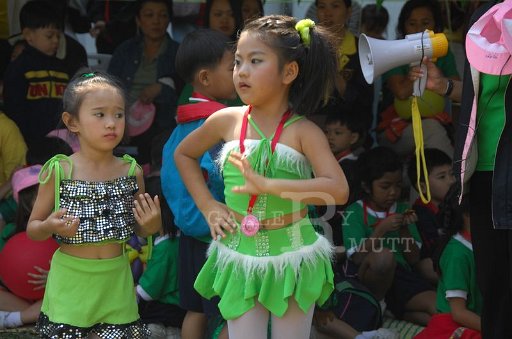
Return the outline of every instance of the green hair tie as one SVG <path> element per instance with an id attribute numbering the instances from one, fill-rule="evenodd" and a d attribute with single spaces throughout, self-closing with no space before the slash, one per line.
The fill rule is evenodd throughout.
<path id="1" fill-rule="evenodd" d="M 310 35 L 310 28 L 311 28 L 315 27 L 315 23 L 313 20 L 309 19 L 302 19 L 296 23 L 295 28 L 299 33 L 301 40 L 306 47 L 309 47 L 311 38 Z"/>
<path id="2" fill-rule="evenodd" d="M 96 72 L 91 72 L 93 73 L 85 73 L 81 74 L 81 77 L 86 78 L 94 77 L 96 74 Z"/>

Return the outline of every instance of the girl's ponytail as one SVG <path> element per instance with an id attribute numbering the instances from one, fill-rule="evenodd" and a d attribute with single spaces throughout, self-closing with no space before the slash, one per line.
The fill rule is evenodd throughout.
<path id="1" fill-rule="evenodd" d="M 297 23 L 296 28 L 301 38 L 301 42 L 304 47 L 304 52 L 299 60 L 299 75 L 292 85 L 290 91 L 290 100 L 296 112 L 307 114 L 312 113 L 326 103 L 334 88 L 335 84 L 335 76 L 337 68 L 335 44 L 332 36 L 327 30 L 314 24 L 313 20 L 305 19 Z M 308 30 L 309 37 L 305 40 L 301 31 Z M 305 29 L 302 25 L 306 25 Z"/>

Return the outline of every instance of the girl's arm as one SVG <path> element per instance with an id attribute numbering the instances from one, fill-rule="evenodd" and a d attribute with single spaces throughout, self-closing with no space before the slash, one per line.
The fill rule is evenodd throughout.
<path id="1" fill-rule="evenodd" d="M 239 153 L 233 152 L 230 157 L 230 161 L 239 168 L 246 178 L 245 186 L 234 187 L 234 192 L 239 193 L 259 194 L 266 193 L 312 205 L 342 205 L 347 202 L 349 193 L 348 184 L 343 171 L 331 152 L 328 142 L 322 130 L 311 121 L 304 120 L 295 123 L 300 125 L 294 127 L 299 139 L 302 151 L 311 164 L 315 175 L 313 179 L 296 180 L 267 178 L 256 173 L 251 167 L 248 161 Z"/>
<path id="2" fill-rule="evenodd" d="M 237 227 L 230 215 L 228 208 L 214 199 L 206 184 L 203 174 L 199 165 L 199 159 L 211 148 L 224 140 L 230 140 L 233 136 L 227 138 L 224 131 L 233 131 L 236 120 L 234 111 L 228 108 L 217 112 L 212 115 L 199 127 L 182 140 L 176 149 L 174 155 L 175 162 L 182 179 L 197 207 L 204 216 L 210 227 L 212 238 L 216 239 L 218 235 L 225 237 L 223 229 L 232 231 Z"/>
<path id="3" fill-rule="evenodd" d="M 481 331 L 481 317 L 473 312 L 467 309 L 466 304 L 466 300 L 462 298 L 454 297 L 448 299 L 449 305 L 450 305 L 451 313 L 453 320 L 457 323 L 463 326 L 474 330 Z"/>
<path id="4" fill-rule="evenodd" d="M 133 211 L 136 222 L 135 233 L 140 236 L 145 237 L 152 235 L 160 231 L 162 227 L 160 206 L 159 199 L 157 195 L 152 199 L 148 193 L 145 193 L 145 185 L 142 170 L 137 167 L 136 174 L 137 182 L 139 190 L 135 195 L 134 206 Z"/>
<path id="5" fill-rule="evenodd" d="M 66 213 L 66 209 L 61 209 L 55 212 L 52 212 L 55 201 L 55 180 L 53 176 L 47 183 L 39 185 L 38 193 L 27 225 L 27 234 L 31 239 L 36 240 L 43 241 L 49 238 L 53 234 L 58 234 L 64 237 L 71 237 L 76 234 L 79 224 L 79 219 L 72 216 L 64 217 Z"/>

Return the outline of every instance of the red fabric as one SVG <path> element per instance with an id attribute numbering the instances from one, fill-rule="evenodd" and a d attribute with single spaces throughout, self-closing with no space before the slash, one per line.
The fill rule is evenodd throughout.
<path id="1" fill-rule="evenodd" d="M 402 135 L 404 129 L 410 125 L 410 120 L 401 119 L 396 112 L 394 105 L 391 105 L 381 113 L 381 121 L 378 125 L 376 129 L 378 131 L 384 131 L 386 137 L 389 141 L 393 143 L 397 141 Z M 446 125 L 452 122 L 451 118 L 446 112 L 442 112 L 430 118 L 422 118 L 425 119 L 433 119 L 438 120 L 441 124 Z"/>
<path id="2" fill-rule="evenodd" d="M 414 339 L 450 339 L 454 338 L 467 339 L 481 339 L 481 333 L 477 331 L 463 327 L 454 321 L 451 314 L 443 314 L 433 315 L 426 328 L 414 337 Z"/>
<path id="3" fill-rule="evenodd" d="M 439 208 L 432 202 L 431 201 L 427 204 L 423 203 L 424 202 L 420 199 L 422 198 L 417 198 L 415 202 L 414 201 L 414 206 L 423 206 L 429 209 L 433 214 L 437 215 L 438 211 L 439 213 Z"/>
<path id="4" fill-rule="evenodd" d="M 203 99 L 209 101 L 201 101 L 189 104 L 179 105 L 177 109 L 177 123 L 185 123 L 197 120 L 206 118 L 215 112 L 226 107 L 226 106 L 216 101 L 212 101 L 204 96 L 203 96 L 195 92 L 192 95 L 193 98 L 198 98 Z"/>

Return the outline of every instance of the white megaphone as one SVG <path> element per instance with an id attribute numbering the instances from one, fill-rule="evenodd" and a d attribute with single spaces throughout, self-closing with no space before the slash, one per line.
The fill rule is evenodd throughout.
<path id="1" fill-rule="evenodd" d="M 448 42 L 446 36 L 442 33 L 435 33 L 429 30 L 423 32 L 407 35 L 404 39 L 398 40 L 382 40 L 371 38 L 363 34 L 360 35 L 359 42 L 359 55 L 362 71 L 366 81 L 370 84 L 379 76 L 390 69 L 407 64 L 415 65 L 420 64 L 424 73 L 424 79 L 426 79 L 426 66 L 420 63 L 424 56 L 433 59 L 446 55 L 448 51 Z M 425 88 L 426 80 L 420 82 L 419 79 L 414 82 L 413 96 L 421 96 Z"/>

